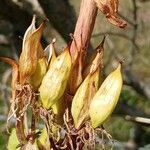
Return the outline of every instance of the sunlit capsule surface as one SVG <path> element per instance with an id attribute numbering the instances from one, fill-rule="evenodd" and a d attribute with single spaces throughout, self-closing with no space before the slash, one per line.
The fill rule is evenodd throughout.
<path id="1" fill-rule="evenodd" d="M 95 128 L 102 124 L 112 113 L 118 101 L 122 86 L 122 80 L 121 69 L 121 65 L 120 63 L 116 70 L 109 74 L 107 78 L 105 79 L 100 88 L 97 92 L 93 98 L 91 102 L 89 111 L 92 125 L 93 128 Z"/>

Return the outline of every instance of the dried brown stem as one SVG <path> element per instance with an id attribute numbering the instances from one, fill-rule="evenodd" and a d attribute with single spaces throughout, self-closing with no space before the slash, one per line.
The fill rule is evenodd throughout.
<path id="1" fill-rule="evenodd" d="M 31 138 L 32 142 L 33 143 L 34 143 L 35 137 L 36 123 L 36 116 L 34 112 L 33 113 L 34 110 L 32 108 L 32 115 L 31 128 L 31 134 L 32 140 Z"/>
<path id="2" fill-rule="evenodd" d="M 19 99 L 18 105 L 18 109 L 16 113 L 17 118 L 16 121 L 16 132 L 19 142 L 22 144 L 26 142 L 26 138 L 24 130 L 24 116 L 20 114 L 20 111 L 23 110 L 22 100 L 23 100 L 22 98 L 20 101 Z"/>

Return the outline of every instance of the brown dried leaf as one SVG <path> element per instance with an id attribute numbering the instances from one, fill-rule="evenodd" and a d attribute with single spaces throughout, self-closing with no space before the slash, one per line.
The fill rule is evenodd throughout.
<path id="1" fill-rule="evenodd" d="M 12 99 L 14 100 L 16 96 L 16 86 L 19 80 L 19 69 L 18 65 L 15 60 L 11 59 L 12 58 L 0 57 L 0 60 L 12 66 L 12 84 L 11 82 L 12 90 Z"/>
<path id="2" fill-rule="evenodd" d="M 25 34 L 23 42 L 22 51 L 19 61 L 19 67 L 20 79 L 20 83 L 23 84 L 28 81 L 31 75 L 35 72 L 37 64 L 38 54 L 38 49 L 40 45 L 40 41 L 45 24 L 45 22 L 43 22 L 35 31 L 34 29 L 33 20 L 32 23 L 30 27 L 27 30 Z"/>
<path id="3" fill-rule="evenodd" d="M 119 1 L 117 0 L 94 0 L 97 6 L 103 14 L 105 14 L 107 19 L 108 19 L 109 22 L 121 28 L 124 28 L 127 24 L 123 19 L 119 18 L 117 13 L 118 11 L 118 7 Z"/>

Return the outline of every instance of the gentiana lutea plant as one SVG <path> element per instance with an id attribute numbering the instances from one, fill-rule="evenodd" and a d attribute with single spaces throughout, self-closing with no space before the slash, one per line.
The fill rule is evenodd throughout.
<path id="1" fill-rule="evenodd" d="M 12 65 L 12 95 L 10 111 L 8 117 L 8 122 L 12 117 L 16 117 L 16 127 L 12 130 L 7 146 L 9 150 L 14 150 L 18 149 L 27 150 L 33 149 L 36 150 L 65 149 L 78 150 L 83 149 L 84 146 L 88 146 L 93 150 L 97 139 L 96 138 L 98 134 L 103 134 L 110 139 L 111 137 L 105 130 L 102 125 L 112 113 L 115 108 L 118 101 L 122 86 L 121 62 L 119 62 L 115 69 L 104 80 L 102 75 L 103 65 L 103 60 L 104 48 L 103 48 L 105 37 L 93 52 L 91 56 L 87 59 L 85 48 L 79 48 L 76 40 L 72 34 L 71 38 L 76 46 L 73 57 L 70 52 L 70 47 L 69 43 L 65 48 L 64 47 L 59 55 L 56 53 L 55 46 L 56 40 L 54 39 L 44 50 L 41 43 L 41 37 L 45 26 L 45 22 L 42 22 L 38 28 L 35 27 L 35 23 L 36 17 L 34 16 L 31 24 L 26 31 L 23 39 L 22 50 L 18 63 L 10 58 L 0 57 L 0 60 Z M 100 1 L 95 0 L 97 6 L 106 16 L 111 23 L 123 28 L 127 24 L 116 16 L 117 1 L 115 1 L 108 6 Z M 104 10 L 106 5 L 108 9 Z M 44 126 L 40 128 L 39 124 Z"/>

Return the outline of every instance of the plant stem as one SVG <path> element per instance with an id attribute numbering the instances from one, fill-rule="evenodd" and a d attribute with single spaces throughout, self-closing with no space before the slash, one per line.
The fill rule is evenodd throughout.
<path id="1" fill-rule="evenodd" d="M 93 0 L 82 0 L 80 8 L 79 16 L 77 21 L 74 33 L 74 37 L 76 41 L 77 45 L 79 49 L 84 48 L 86 48 L 87 49 L 89 45 L 90 40 L 94 26 L 96 17 L 97 15 L 97 8 Z M 72 56 L 74 55 L 75 50 L 76 46 L 74 40 L 71 45 L 70 51 Z"/>
<path id="2" fill-rule="evenodd" d="M 19 111 L 23 109 L 23 107 L 21 103 L 20 102 L 18 106 L 17 119 L 18 117 L 20 118 L 16 120 L 16 132 L 19 142 L 22 143 L 22 144 L 26 142 L 26 137 L 24 131 L 24 116 L 20 116 L 19 112 L 21 112 Z"/>

